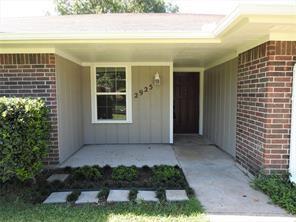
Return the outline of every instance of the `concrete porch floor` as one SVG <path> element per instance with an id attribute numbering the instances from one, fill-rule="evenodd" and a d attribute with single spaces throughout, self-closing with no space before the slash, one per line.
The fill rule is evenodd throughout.
<path id="1" fill-rule="evenodd" d="M 83 147 L 74 154 L 58 167 L 64 167 L 69 166 L 74 167 L 78 167 L 86 165 L 98 165 L 102 166 L 107 165 L 114 167 L 121 165 L 130 166 L 134 165 L 138 167 L 141 167 L 145 165 L 150 166 L 158 165 L 162 164 L 169 165 L 179 165 L 174 152 L 171 145 L 158 144 L 149 144 L 145 145 L 141 144 L 129 144 L 127 145 L 87 145 Z"/>
<path id="2" fill-rule="evenodd" d="M 86 165 L 93 165 L 97 164 L 103 166 L 107 164 L 111 166 L 126 165 L 126 166 L 135 165 L 139 167 L 145 165 L 151 166 L 160 164 L 177 165 L 181 166 L 190 185 L 194 189 L 198 199 L 199 199 L 207 212 L 210 216 L 210 221 L 232 221 L 231 219 L 238 221 L 244 221 L 245 218 L 247 222 L 256 221 L 266 221 L 266 217 L 256 217 L 259 216 L 268 216 L 267 221 L 295 221 L 295 217 L 290 217 L 284 210 L 270 203 L 269 198 L 261 192 L 257 191 L 250 187 L 250 178 L 243 174 L 241 170 L 237 168 L 235 161 L 228 155 L 201 137 L 196 135 L 175 135 L 175 145 L 91 145 L 85 146 L 77 152 L 66 161 L 59 166 L 62 167 L 69 166 L 76 167 Z M 230 219 L 230 215 L 236 217 Z M 240 215 L 245 217 L 239 219 Z M 251 221 L 249 216 L 252 216 Z"/>

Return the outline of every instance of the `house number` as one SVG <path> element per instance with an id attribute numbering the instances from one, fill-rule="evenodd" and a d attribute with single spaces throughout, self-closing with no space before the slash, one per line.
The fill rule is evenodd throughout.
<path id="1" fill-rule="evenodd" d="M 153 89 L 153 85 L 152 84 L 148 84 L 150 85 L 144 87 L 144 88 L 139 90 L 138 92 L 134 93 L 134 98 L 138 98 L 138 97 L 143 95 L 144 93 L 152 90 Z"/>

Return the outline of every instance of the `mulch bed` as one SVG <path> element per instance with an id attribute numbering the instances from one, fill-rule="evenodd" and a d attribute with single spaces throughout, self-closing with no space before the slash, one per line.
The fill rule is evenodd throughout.
<path id="1" fill-rule="evenodd" d="M 52 169 L 44 169 L 36 178 L 36 183 L 29 181 L 25 182 L 15 181 L 1 185 L 3 189 L 1 193 L 13 192 L 17 193 L 19 189 L 28 191 L 25 194 L 24 199 L 32 203 L 40 203 L 52 192 L 72 190 L 98 190 L 104 187 L 112 189 L 129 189 L 134 188 L 148 190 L 156 190 L 161 188 L 166 189 L 180 189 L 191 190 L 181 168 L 177 166 L 169 167 L 171 171 L 171 168 L 175 173 L 176 171 L 178 176 L 167 179 L 163 179 L 155 176 L 155 168 L 160 166 L 151 167 L 145 166 L 140 168 L 132 167 L 137 170 L 137 175 L 132 181 L 124 180 L 116 180 L 111 176 L 114 169 L 107 165 L 103 167 L 97 166 L 91 166 L 97 169 L 102 173 L 100 179 L 87 179 L 82 177 L 80 178 L 75 175 L 75 171 L 80 168 L 69 168 L 71 167 Z M 62 174 L 69 174 L 69 177 L 64 182 L 56 181 L 49 183 L 46 179 L 53 174 Z"/>

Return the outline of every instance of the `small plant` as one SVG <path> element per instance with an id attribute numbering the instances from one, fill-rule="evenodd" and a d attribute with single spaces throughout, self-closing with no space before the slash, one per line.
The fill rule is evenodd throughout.
<path id="1" fill-rule="evenodd" d="M 112 171 L 112 179 L 118 181 L 128 181 L 130 182 L 136 179 L 138 174 L 138 171 L 136 167 L 134 166 L 130 167 L 121 166 L 114 168 Z"/>
<path id="2" fill-rule="evenodd" d="M 108 197 L 110 190 L 109 188 L 103 187 L 100 192 L 99 192 L 97 196 L 100 202 L 101 201 L 106 201 Z"/>
<path id="3" fill-rule="evenodd" d="M 137 197 L 138 191 L 136 188 L 132 188 L 129 193 L 129 196 L 128 197 L 130 201 L 134 202 L 135 201 Z"/>
<path id="4" fill-rule="evenodd" d="M 64 183 L 58 180 L 56 180 L 50 183 L 50 185 L 51 189 L 55 191 L 57 191 L 62 188 L 64 187 Z"/>
<path id="5" fill-rule="evenodd" d="M 96 181 L 102 179 L 102 174 L 99 168 L 97 167 L 83 166 L 83 167 L 75 169 L 74 174 L 74 178 L 78 180 L 87 180 Z"/>
<path id="6" fill-rule="evenodd" d="M 73 191 L 72 193 L 68 195 L 66 201 L 67 199 L 67 202 L 73 203 L 74 202 L 78 199 L 81 193 L 81 191 Z"/>
<path id="7" fill-rule="evenodd" d="M 253 182 L 253 186 L 258 189 L 261 190 L 271 198 L 272 202 L 273 202 L 286 209 L 289 213 L 296 214 L 296 188 L 295 184 L 291 183 L 289 179 L 288 175 L 266 175 L 260 174 L 259 176 L 255 178 Z"/>
<path id="8" fill-rule="evenodd" d="M 169 181 L 177 181 L 177 182 L 182 180 L 182 175 L 179 169 L 175 167 L 171 166 L 159 165 L 161 166 L 154 166 L 153 171 L 153 181 L 156 183 L 165 183 Z"/>
<path id="9" fill-rule="evenodd" d="M 156 196 L 162 204 L 164 202 L 166 201 L 166 197 L 165 190 L 166 189 L 160 188 L 156 190 Z"/>
<path id="10" fill-rule="evenodd" d="M 189 198 L 196 196 L 195 195 L 195 194 L 194 190 L 190 187 L 189 186 L 186 188 L 186 192 Z"/>

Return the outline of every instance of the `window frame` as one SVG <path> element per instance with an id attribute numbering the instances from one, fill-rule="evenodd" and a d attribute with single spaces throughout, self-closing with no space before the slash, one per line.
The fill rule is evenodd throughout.
<path id="1" fill-rule="evenodd" d="M 106 63 L 104 64 L 95 64 L 91 66 L 91 89 L 92 117 L 92 123 L 109 123 L 107 124 L 114 123 L 132 123 L 132 101 L 131 80 L 131 65 L 126 64 Z M 97 118 L 97 95 L 102 95 L 105 93 L 98 93 L 96 87 L 96 68 L 125 68 L 126 78 L 126 93 L 125 91 L 126 99 L 126 119 L 124 120 L 100 119 Z M 112 92 L 111 96 L 112 95 L 121 95 L 124 93 L 118 92 Z"/>

